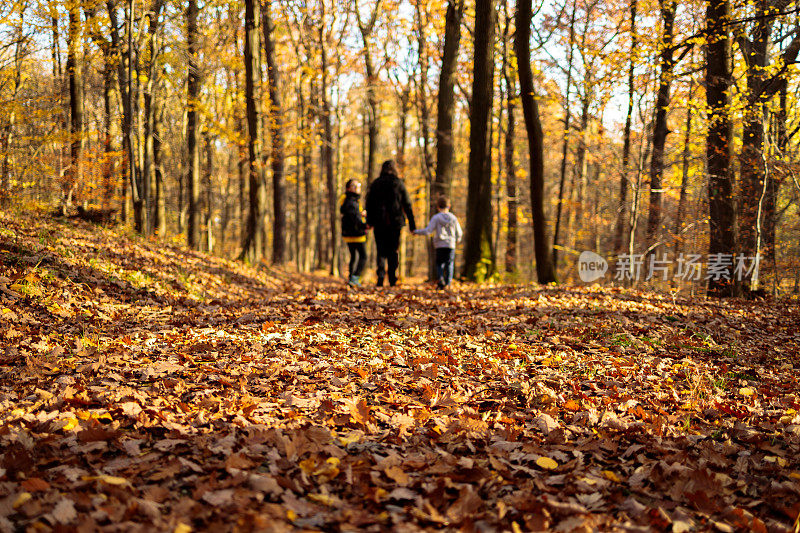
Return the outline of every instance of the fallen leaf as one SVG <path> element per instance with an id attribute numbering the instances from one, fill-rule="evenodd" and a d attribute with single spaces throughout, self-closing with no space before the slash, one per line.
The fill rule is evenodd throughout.
<path id="1" fill-rule="evenodd" d="M 12 506 L 15 510 L 19 508 L 32 499 L 32 495 L 28 492 L 23 492 L 18 495 L 14 501 Z"/>
<path id="2" fill-rule="evenodd" d="M 231 489 L 222 489 L 224 490 L 208 491 L 203 494 L 202 499 L 206 502 L 216 507 L 229 505 L 233 503 L 233 497 L 234 491 Z"/>
<path id="3" fill-rule="evenodd" d="M 408 485 L 410 481 L 409 476 L 398 466 L 391 466 L 384 470 L 385 474 L 399 485 L 404 487 Z"/>
<path id="4" fill-rule="evenodd" d="M 559 466 L 556 461 L 546 456 L 542 456 L 536 459 L 536 463 L 539 467 L 547 470 L 551 470 L 555 469 Z"/>
<path id="5" fill-rule="evenodd" d="M 96 476 L 83 476 L 82 479 L 84 481 L 99 481 L 103 483 L 108 485 L 117 486 L 128 485 L 129 483 L 127 479 L 121 477 L 106 475 L 98 475 Z"/>
<path id="6" fill-rule="evenodd" d="M 65 498 L 59 501 L 51 513 L 56 522 L 66 525 L 77 519 L 78 516 L 72 500 Z"/>
<path id="7" fill-rule="evenodd" d="M 33 492 L 39 492 L 48 490 L 50 488 L 50 484 L 44 480 L 40 478 L 32 478 L 22 481 L 21 485 L 26 491 Z"/>

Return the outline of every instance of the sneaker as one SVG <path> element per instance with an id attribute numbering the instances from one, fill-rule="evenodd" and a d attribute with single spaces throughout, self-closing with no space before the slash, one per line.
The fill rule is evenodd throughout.
<path id="1" fill-rule="evenodd" d="M 360 278 L 360 277 L 355 275 L 351 275 L 348 281 L 348 285 L 352 287 L 361 287 Z"/>

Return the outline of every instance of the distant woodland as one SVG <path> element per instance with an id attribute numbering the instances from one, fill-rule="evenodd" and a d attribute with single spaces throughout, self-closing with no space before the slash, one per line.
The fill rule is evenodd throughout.
<path id="1" fill-rule="evenodd" d="M 760 289 L 777 294 L 797 292 L 800 281 L 800 186 L 797 175 L 800 6 L 790 1 L 560 0 L 545 3 L 503 0 L 225 0 L 11 0 L 0 3 L 0 202 L 5 207 L 88 213 L 118 221 L 136 233 L 228 257 L 304 271 L 323 269 L 337 275 L 344 265 L 337 205 L 347 179 L 359 179 L 367 190 L 383 160 L 396 159 L 421 222 L 431 215 L 438 195 L 449 195 L 467 233 L 458 257 L 459 273 L 468 280 L 575 281 L 578 253 L 589 249 L 614 262 L 622 256 L 675 258 L 688 254 L 754 258 L 740 279 L 641 279 L 638 283 L 732 297 Z M 404 234 L 403 268 L 406 276 L 427 276 L 430 252 L 425 240 Z"/>

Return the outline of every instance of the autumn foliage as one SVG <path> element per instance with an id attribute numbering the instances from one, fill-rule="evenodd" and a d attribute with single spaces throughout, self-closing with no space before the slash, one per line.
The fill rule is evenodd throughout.
<path id="1" fill-rule="evenodd" d="M 421 529 L 592 531 L 619 528 L 651 530 L 796 531 L 800 512 L 800 393 L 798 382 L 800 313 L 784 302 L 709 301 L 616 289 L 461 286 L 445 294 L 414 285 L 388 290 L 348 290 L 330 279 L 261 270 L 84 223 L 2 214 L 0 226 L 0 530 L 98 530 L 167 531 Z"/>

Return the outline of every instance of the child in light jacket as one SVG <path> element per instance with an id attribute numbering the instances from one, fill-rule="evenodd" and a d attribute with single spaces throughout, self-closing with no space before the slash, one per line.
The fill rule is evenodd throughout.
<path id="1" fill-rule="evenodd" d="M 453 278 L 455 259 L 455 248 L 457 243 L 461 241 L 463 233 L 457 217 L 450 212 L 451 205 L 449 199 L 443 196 L 437 200 L 438 213 L 432 217 L 427 227 L 423 229 L 417 229 L 414 233 L 418 235 L 428 235 L 433 234 L 433 240 L 436 256 L 436 264 L 438 279 L 437 288 L 442 289 L 448 288 Z"/>

